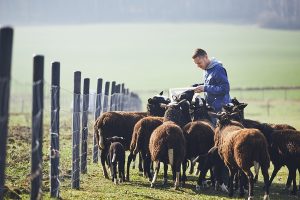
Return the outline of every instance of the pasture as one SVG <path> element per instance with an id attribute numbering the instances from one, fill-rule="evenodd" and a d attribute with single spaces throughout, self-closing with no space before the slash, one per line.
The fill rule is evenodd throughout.
<path id="1" fill-rule="evenodd" d="M 223 62 L 228 72 L 232 89 L 236 87 L 291 86 L 300 85 L 300 31 L 269 30 L 247 25 L 204 24 L 112 24 L 73 26 L 59 26 L 15 27 L 12 69 L 12 81 L 10 110 L 8 147 L 6 171 L 7 175 L 6 184 L 10 189 L 21 194 L 22 199 L 28 199 L 30 188 L 30 154 L 31 124 L 30 120 L 32 79 L 32 54 L 45 54 L 45 95 L 49 101 L 50 85 L 51 62 L 57 60 L 61 62 L 61 106 L 60 169 L 61 195 L 62 199 L 218 199 L 229 199 L 226 194 L 209 189 L 199 192 L 195 191 L 195 177 L 188 176 L 192 180 L 187 182 L 187 186 L 176 191 L 172 187 L 172 182 L 169 175 L 169 184 L 167 188 L 160 186 L 150 190 L 150 183 L 138 174 L 138 169 L 131 170 L 132 180 L 116 187 L 111 181 L 103 178 L 100 164 L 93 164 L 91 160 L 92 150 L 92 114 L 89 119 L 89 134 L 88 173 L 81 176 L 81 190 L 71 190 L 72 122 L 70 108 L 72 97 L 73 72 L 81 69 L 83 77 L 91 78 L 91 88 L 96 89 L 96 79 L 101 77 L 105 80 L 125 82 L 127 87 L 139 94 L 145 104 L 147 98 L 171 87 L 184 87 L 202 81 L 202 73 L 192 62 L 191 56 L 195 48 L 202 47 L 206 49 L 210 56 L 215 56 Z M 260 92 L 232 92 L 230 96 L 235 97 L 249 104 L 245 111 L 246 117 L 264 122 L 287 123 L 300 129 L 300 90 L 287 92 L 287 99 L 284 98 L 284 91 Z M 49 199 L 49 153 L 50 105 L 46 98 L 45 107 L 43 158 L 43 183 L 44 199 Z M 274 184 L 270 190 L 270 199 L 297 199 L 283 190 L 287 175 L 287 169 L 283 167 L 274 180 Z M 262 177 L 260 177 L 258 186 L 255 187 L 255 197 L 263 198 L 262 183 Z M 159 176 L 158 183 L 163 179 Z M 238 198 L 236 192 L 234 198 Z"/>

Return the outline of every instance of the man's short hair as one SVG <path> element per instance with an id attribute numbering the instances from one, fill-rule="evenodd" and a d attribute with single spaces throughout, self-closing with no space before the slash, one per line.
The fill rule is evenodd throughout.
<path id="1" fill-rule="evenodd" d="M 199 48 L 195 50 L 195 52 L 192 57 L 194 60 L 196 57 L 200 57 L 208 55 L 207 54 L 205 50 Z"/>

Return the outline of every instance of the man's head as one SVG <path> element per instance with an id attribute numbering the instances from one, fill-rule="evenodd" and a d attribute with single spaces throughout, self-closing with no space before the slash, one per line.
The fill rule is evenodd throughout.
<path id="1" fill-rule="evenodd" d="M 192 57 L 194 61 L 195 65 L 196 63 L 198 67 L 204 70 L 206 69 L 210 62 L 210 61 L 207 54 L 205 50 L 198 48 L 200 49 L 196 49 L 195 52 Z"/>

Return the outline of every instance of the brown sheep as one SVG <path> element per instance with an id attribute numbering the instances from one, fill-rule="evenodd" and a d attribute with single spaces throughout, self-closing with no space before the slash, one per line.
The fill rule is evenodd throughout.
<path id="1" fill-rule="evenodd" d="M 185 140 L 181 127 L 185 125 L 189 117 L 189 104 L 185 99 L 177 104 L 172 105 L 168 106 L 168 108 L 164 116 L 164 120 L 163 124 L 156 128 L 153 132 L 150 138 L 149 148 L 151 157 L 151 159 L 154 163 L 155 173 L 151 183 L 151 187 L 153 187 L 157 177 L 159 170 L 160 162 L 164 162 L 164 183 L 166 183 L 167 177 L 167 166 L 168 162 L 171 165 L 173 174 L 173 179 L 175 179 L 175 188 L 178 188 L 179 184 L 180 168 L 185 156 L 185 151 L 186 147 Z"/>
<path id="2" fill-rule="evenodd" d="M 215 130 L 215 137 L 219 137 L 216 140 L 219 153 L 225 164 L 228 168 L 230 173 L 229 184 L 229 196 L 233 196 L 233 183 L 234 175 L 240 170 L 245 173 L 248 179 L 249 185 L 249 195 L 248 199 L 253 199 L 253 175 L 250 169 L 254 164 L 254 162 L 258 162 L 261 167 L 265 185 L 265 194 L 264 199 L 269 199 L 269 180 L 268 169 L 270 165 L 270 159 L 268 151 L 268 145 L 265 136 L 257 129 L 245 129 L 241 123 L 235 121 L 231 121 L 227 113 L 220 113 L 219 116 L 219 120 L 217 126 Z M 240 189 L 240 193 L 241 197 L 244 193 L 243 188 L 241 185 Z"/>
<path id="3" fill-rule="evenodd" d="M 287 165 L 289 172 L 288 179 L 286 184 L 286 188 L 287 190 L 290 186 L 292 181 L 293 181 L 293 188 L 291 192 L 291 194 L 296 195 L 297 191 L 296 180 L 296 169 L 300 170 L 300 132 L 290 129 L 287 129 L 283 130 L 277 130 L 273 132 L 273 144 L 270 149 L 270 156 L 274 166 L 274 169 L 271 176 L 269 185 L 270 183 L 270 186 L 272 182 L 277 173 L 283 165 Z"/>
<path id="4" fill-rule="evenodd" d="M 193 121 L 184 126 L 183 131 L 184 134 L 186 139 L 186 155 L 185 160 L 183 163 L 183 174 L 182 178 L 183 184 L 185 183 L 186 179 L 186 166 L 187 160 L 191 160 L 195 159 L 199 155 L 207 153 L 214 145 L 214 132 L 210 125 L 204 122 L 200 121 Z M 200 159 L 199 164 L 200 168 L 201 167 L 202 161 L 204 159 Z"/>
<path id="5" fill-rule="evenodd" d="M 151 187 L 153 187 L 156 180 L 159 168 L 160 162 L 163 162 L 166 166 L 168 163 L 172 166 L 173 178 L 174 178 L 176 172 L 176 179 L 174 185 L 176 189 L 179 185 L 179 181 L 180 167 L 183 161 L 185 154 L 185 139 L 181 128 L 173 122 L 164 122 L 162 125 L 155 129 L 150 138 L 149 147 L 151 156 L 151 160 L 154 162 L 155 172 L 153 179 L 151 183 Z M 164 183 L 166 183 L 167 176 L 165 170 L 164 177 Z"/>
<path id="6" fill-rule="evenodd" d="M 94 132 L 97 143 L 100 149 L 101 164 L 103 169 L 103 171 L 105 178 L 109 178 L 107 172 L 105 165 L 105 156 L 108 150 L 104 145 L 103 139 L 109 137 L 116 136 L 123 137 L 126 141 L 126 146 L 124 146 L 125 150 L 128 150 L 132 138 L 132 134 L 134 126 L 138 121 L 144 117 L 151 115 L 156 115 L 158 114 L 163 115 L 165 109 L 160 106 L 161 102 L 165 104 L 170 102 L 170 99 L 163 97 L 161 92 L 161 94 L 148 99 L 147 112 L 123 112 L 119 111 L 111 112 L 106 112 L 99 116 L 96 120 L 94 126 Z"/>
<path id="7" fill-rule="evenodd" d="M 128 156 L 128 158 L 131 158 L 140 152 L 142 157 L 143 163 L 144 176 L 148 177 L 150 181 L 151 179 L 152 181 L 152 176 L 150 172 L 151 159 L 150 156 L 149 145 L 150 137 L 153 131 L 159 126 L 163 123 L 163 117 L 159 117 L 149 116 L 140 120 L 135 124 L 132 138 L 130 146 L 130 154 L 133 156 Z M 127 174 L 126 178 L 128 182 L 129 180 L 129 172 L 130 160 L 128 160 L 127 167 Z"/>

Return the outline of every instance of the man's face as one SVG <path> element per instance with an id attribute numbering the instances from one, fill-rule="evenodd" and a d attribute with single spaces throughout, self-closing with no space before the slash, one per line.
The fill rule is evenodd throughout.
<path id="1" fill-rule="evenodd" d="M 207 66 L 208 62 L 208 57 L 206 56 L 201 56 L 194 58 L 194 62 L 197 66 L 203 70 L 205 70 Z"/>

